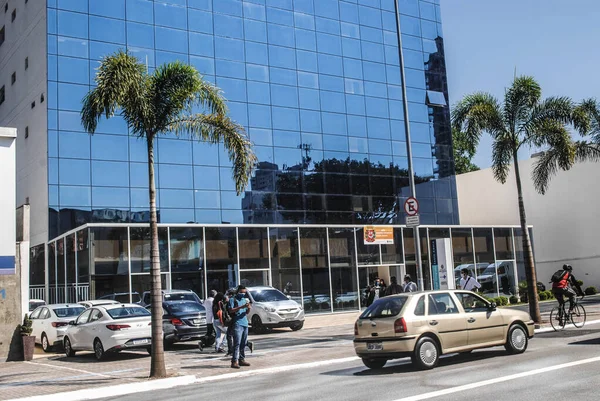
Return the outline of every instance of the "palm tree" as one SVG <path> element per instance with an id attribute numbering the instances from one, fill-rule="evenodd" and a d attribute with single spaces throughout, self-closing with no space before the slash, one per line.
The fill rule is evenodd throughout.
<path id="1" fill-rule="evenodd" d="M 549 164 L 561 169 L 569 169 L 575 161 L 576 147 L 567 128 L 569 124 L 574 124 L 575 128 L 585 131 L 587 120 L 583 111 L 575 107 L 574 103 L 568 97 L 552 97 L 542 100 L 540 85 L 531 77 L 523 76 L 515 78 L 511 86 L 506 92 L 503 105 L 490 94 L 481 92 L 466 96 L 454 108 L 452 115 L 453 128 L 464 132 L 469 141 L 476 147 L 483 133 L 487 133 L 493 138 L 492 168 L 495 179 L 504 184 L 507 179 L 511 164 L 513 165 L 517 189 L 519 211 L 523 245 L 530 314 L 536 323 L 541 321 L 537 292 L 537 280 L 530 236 L 528 231 L 518 158 L 518 151 L 532 146 L 548 148 L 553 160 Z"/>
<path id="2" fill-rule="evenodd" d="M 82 124 L 88 133 L 94 133 L 101 117 L 110 118 L 116 114 L 122 116 L 127 124 L 131 135 L 146 139 L 148 158 L 151 245 L 151 302 L 152 324 L 151 377 L 166 377 L 164 356 L 162 322 L 162 303 L 154 170 L 154 142 L 158 135 L 173 132 L 178 135 L 185 135 L 214 144 L 222 142 L 233 164 L 233 175 L 239 195 L 246 186 L 256 161 L 251 144 L 242 127 L 232 121 L 227 115 L 227 106 L 220 90 L 202 79 L 201 75 L 193 67 L 177 62 L 161 65 L 151 75 L 147 71 L 147 67 L 128 53 L 120 50 L 102 60 L 95 78 L 97 86 L 85 96 L 81 113 Z M 206 113 L 193 113 L 193 106 L 202 108 Z"/>

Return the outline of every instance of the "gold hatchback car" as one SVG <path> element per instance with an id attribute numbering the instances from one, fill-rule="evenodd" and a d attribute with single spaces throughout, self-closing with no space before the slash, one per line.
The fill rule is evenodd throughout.
<path id="1" fill-rule="evenodd" d="M 534 334 L 534 323 L 528 313 L 513 309 L 496 309 L 496 305 L 470 291 L 458 290 L 442 290 L 400 294 L 382 298 L 376 301 L 363 312 L 355 323 L 354 336 L 354 346 L 357 354 L 366 366 L 373 369 L 382 368 L 388 360 L 406 357 L 411 357 L 413 363 L 423 369 L 431 369 L 437 365 L 442 354 L 457 353 L 468 353 L 475 349 L 503 345 L 509 353 L 522 353 L 527 349 L 528 341 Z"/>

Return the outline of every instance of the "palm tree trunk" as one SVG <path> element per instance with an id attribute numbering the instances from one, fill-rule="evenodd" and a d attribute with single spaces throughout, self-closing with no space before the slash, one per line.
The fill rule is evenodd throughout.
<path id="1" fill-rule="evenodd" d="M 156 203 L 156 191 L 154 173 L 154 148 L 153 143 L 154 137 L 151 133 L 147 135 L 149 186 L 150 218 L 151 250 L 151 334 L 152 338 L 151 351 L 151 363 L 150 378 L 161 378 L 167 376 L 164 355 L 163 339 L 162 316 L 163 314 L 159 248 Z"/>
<path id="2" fill-rule="evenodd" d="M 519 166 L 516 149 L 513 154 L 515 174 L 517 187 L 519 208 L 520 222 L 522 233 L 522 238 L 524 257 L 526 278 L 528 291 L 529 314 L 536 323 L 541 323 L 541 316 L 539 307 L 537 287 L 537 280 L 535 266 L 530 237 L 526 221 L 526 215 L 523 196 Z"/>

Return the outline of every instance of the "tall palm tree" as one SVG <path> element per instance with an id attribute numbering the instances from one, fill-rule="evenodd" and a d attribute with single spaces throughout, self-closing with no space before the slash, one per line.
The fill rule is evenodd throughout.
<path id="1" fill-rule="evenodd" d="M 553 156 L 552 161 L 559 169 L 569 169 L 575 161 L 576 146 L 571 137 L 568 126 L 573 123 L 576 128 L 585 130 L 585 116 L 582 112 L 582 118 L 575 118 L 575 105 L 568 97 L 552 97 L 542 100 L 540 85 L 531 77 L 523 76 L 515 78 L 511 86 L 506 92 L 503 105 L 490 94 L 481 92 L 468 95 L 457 104 L 452 112 L 452 120 L 453 128 L 464 132 L 470 142 L 476 147 L 483 133 L 487 133 L 493 138 L 492 168 L 495 179 L 504 184 L 507 179 L 511 164 L 513 165 L 517 189 L 519 211 L 523 245 L 530 314 L 536 323 L 541 321 L 537 291 L 537 280 L 530 236 L 528 231 L 518 158 L 518 151 L 531 146 L 548 148 Z"/>
<path id="2" fill-rule="evenodd" d="M 222 142 L 233 164 L 233 175 L 239 195 L 246 186 L 256 161 L 251 144 L 242 127 L 232 121 L 227 115 L 227 106 L 220 90 L 202 79 L 201 75 L 193 67 L 177 62 L 161 65 L 151 75 L 147 71 L 147 67 L 128 53 L 121 50 L 103 59 L 95 78 L 97 86 L 85 96 L 81 113 L 82 124 L 88 133 L 94 133 L 101 117 L 110 118 L 116 114 L 122 116 L 128 125 L 130 135 L 146 139 L 148 161 L 151 246 L 151 302 L 152 324 L 151 377 L 166 377 L 164 356 L 162 322 L 162 303 L 154 170 L 154 144 L 157 137 L 168 132 L 189 136 L 214 144 Z M 193 113 L 194 106 L 202 108 L 207 113 Z"/>

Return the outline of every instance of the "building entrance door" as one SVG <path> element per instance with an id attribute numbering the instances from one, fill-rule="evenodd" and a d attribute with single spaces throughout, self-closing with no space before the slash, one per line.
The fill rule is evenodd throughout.
<path id="1" fill-rule="evenodd" d="M 395 276 L 397 279 L 399 284 L 402 284 L 403 277 L 406 272 L 405 265 L 401 264 L 396 265 L 382 265 L 360 266 L 359 269 L 359 281 L 361 308 L 366 307 L 369 299 L 369 295 L 371 288 L 377 278 L 382 279 L 386 286 L 389 286 L 391 281 L 391 277 Z"/>

